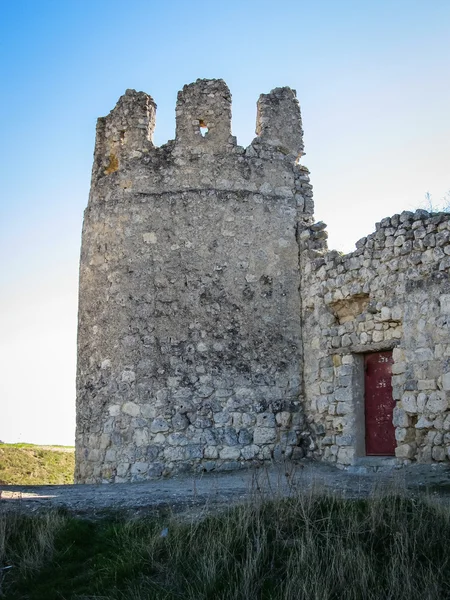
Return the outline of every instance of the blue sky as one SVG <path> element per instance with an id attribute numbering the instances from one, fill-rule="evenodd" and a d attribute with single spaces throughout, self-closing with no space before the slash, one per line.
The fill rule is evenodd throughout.
<path id="1" fill-rule="evenodd" d="M 419 206 L 428 190 L 437 201 L 450 187 L 450 2 L 446 0 L 358 0 L 201 1 L 33 0 L 0 0 L 0 99 L 2 184 L 0 194 L 1 293 L 0 298 L 0 415 L 0 440 L 71 444 L 74 435 L 77 277 L 82 215 L 88 196 L 96 117 L 107 114 L 127 87 L 149 92 L 158 104 L 155 140 L 158 146 L 174 136 L 176 94 L 183 85 L 203 76 L 225 78 L 233 94 L 233 131 L 241 145 L 247 145 L 254 135 L 255 104 L 259 94 L 285 84 L 296 88 L 303 114 L 306 154 L 302 162 L 309 167 L 315 191 L 316 217 L 329 224 L 330 247 L 350 251 L 357 239 L 371 232 L 379 218 Z"/>

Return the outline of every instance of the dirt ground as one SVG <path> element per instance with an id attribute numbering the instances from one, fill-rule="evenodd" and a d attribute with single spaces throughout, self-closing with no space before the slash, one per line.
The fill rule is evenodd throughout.
<path id="1" fill-rule="evenodd" d="M 450 465 L 416 465 L 384 472 L 350 473 L 326 464 L 309 461 L 302 461 L 294 465 L 290 463 L 272 465 L 267 467 L 216 474 L 210 473 L 199 476 L 188 475 L 139 483 L 94 485 L 0 486 L 0 511 L 19 510 L 34 512 L 50 508 L 63 507 L 73 513 L 81 515 L 99 516 L 110 510 L 120 510 L 131 514 L 172 512 L 176 514 L 197 517 L 211 510 L 215 511 L 256 498 L 268 498 L 285 497 L 295 494 L 308 494 L 322 492 L 350 498 L 361 498 L 369 495 L 395 491 L 413 496 L 424 496 L 440 502 L 450 502 Z"/>

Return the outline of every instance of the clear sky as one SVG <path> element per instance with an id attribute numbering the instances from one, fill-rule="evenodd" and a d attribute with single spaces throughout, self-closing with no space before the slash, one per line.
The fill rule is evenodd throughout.
<path id="1" fill-rule="evenodd" d="M 150 92 L 158 105 L 155 143 L 159 145 L 174 137 L 176 91 L 198 78 L 224 78 L 233 94 L 233 131 L 241 145 L 247 145 L 254 135 L 257 97 L 275 87 L 288 85 L 296 89 L 302 109 L 306 150 L 303 161 L 310 169 L 315 192 L 316 218 L 329 224 L 330 247 L 350 252 L 356 240 L 373 231 L 375 222 L 385 216 L 420 206 L 428 190 L 438 201 L 450 187 L 450 0 L 180 0 L 0 0 L 0 119 L 1 123 L 0 252 L 0 440 L 69 444 L 74 442 L 77 287 L 78 263 L 83 209 L 87 204 L 96 118 L 107 114 L 127 87 Z"/>

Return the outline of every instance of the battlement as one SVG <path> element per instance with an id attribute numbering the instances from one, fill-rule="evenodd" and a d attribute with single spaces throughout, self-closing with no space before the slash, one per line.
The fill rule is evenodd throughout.
<path id="1" fill-rule="evenodd" d="M 199 79 L 194 83 L 185 86 L 178 94 L 176 110 L 176 146 L 183 151 L 187 151 L 203 153 L 224 153 L 236 146 L 236 138 L 231 135 L 231 94 L 227 85 L 222 79 L 213 80 Z"/>
<path id="2" fill-rule="evenodd" d="M 118 101 L 115 107 L 108 116 L 99 118 L 97 122 L 95 150 L 94 155 L 94 172 L 102 172 L 107 175 L 119 170 L 121 160 L 131 158 L 139 158 L 153 146 L 153 134 L 155 126 L 156 105 L 152 98 L 146 93 L 128 89 Z"/>
<path id="3" fill-rule="evenodd" d="M 258 101 L 257 106 L 256 135 L 264 142 L 272 146 L 279 147 L 279 149 L 289 154 L 293 154 L 300 158 L 304 151 L 302 122 L 299 103 L 296 97 L 296 91 L 284 86 L 283 88 L 276 88 L 268 94 L 261 94 Z"/>
<path id="4" fill-rule="evenodd" d="M 93 173 L 94 179 L 115 173 L 131 160 L 140 159 L 159 150 L 169 151 L 175 158 L 191 155 L 202 157 L 231 154 L 253 158 L 257 157 L 264 159 L 281 158 L 291 163 L 296 162 L 303 152 L 303 134 L 300 110 L 295 91 L 287 87 L 273 89 L 269 94 L 262 94 L 257 103 L 256 137 L 246 150 L 239 146 L 231 131 L 232 103 L 230 90 L 222 79 L 200 79 L 186 86 L 178 93 L 176 108 L 176 138 L 159 149 L 155 147 L 152 140 L 156 117 L 156 103 L 147 93 L 128 90 L 119 100 L 109 115 L 98 120 Z"/>

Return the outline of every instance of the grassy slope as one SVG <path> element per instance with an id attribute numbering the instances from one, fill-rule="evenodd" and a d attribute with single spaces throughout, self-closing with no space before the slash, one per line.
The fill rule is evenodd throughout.
<path id="1" fill-rule="evenodd" d="M 0 515 L 0 566 L 13 565 L 12 569 L 5 571 L 3 586 L 4 600 L 182 600 L 442 600 L 450 598 L 450 506 L 433 506 L 394 496 L 354 501 L 315 497 L 301 497 L 262 504 L 258 501 L 190 524 L 171 520 L 140 517 L 130 521 L 110 514 L 99 520 L 84 520 L 53 512 L 43 516 Z"/>
<path id="2" fill-rule="evenodd" d="M 0 444 L 0 484 L 34 485 L 47 484 L 66 484 L 73 483 L 74 459 L 74 449 L 66 447 L 55 447 L 38 446 L 30 444 Z"/>

